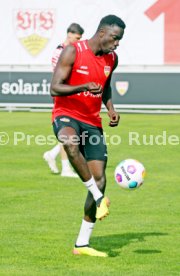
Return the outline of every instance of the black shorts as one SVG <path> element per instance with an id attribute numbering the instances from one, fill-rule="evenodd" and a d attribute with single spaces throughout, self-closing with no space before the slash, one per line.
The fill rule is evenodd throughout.
<path id="1" fill-rule="evenodd" d="M 58 140 L 58 134 L 61 129 L 65 127 L 72 127 L 76 132 L 79 140 L 77 144 L 78 144 L 81 152 L 87 161 L 94 160 L 101 160 L 106 161 L 107 159 L 107 149 L 104 137 L 102 128 L 101 128 L 87 124 L 73 118 L 66 116 L 59 116 L 54 119 L 53 126 L 54 132 Z"/>

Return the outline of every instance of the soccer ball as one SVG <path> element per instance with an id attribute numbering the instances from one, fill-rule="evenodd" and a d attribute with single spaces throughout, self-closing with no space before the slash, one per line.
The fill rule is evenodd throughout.
<path id="1" fill-rule="evenodd" d="M 143 184 L 145 173 L 145 169 L 143 165 L 138 161 L 133 159 L 126 159 L 118 164 L 115 170 L 115 179 L 118 185 L 123 188 L 126 189 L 134 189 L 139 187 Z"/>

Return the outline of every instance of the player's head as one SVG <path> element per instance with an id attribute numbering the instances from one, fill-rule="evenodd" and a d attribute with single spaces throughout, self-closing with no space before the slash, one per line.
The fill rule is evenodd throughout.
<path id="1" fill-rule="evenodd" d="M 82 36 L 84 32 L 84 30 L 80 25 L 76 23 L 73 23 L 68 27 L 67 32 L 67 38 L 68 44 L 71 44 L 81 39 Z"/>
<path id="2" fill-rule="evenodd" d="M 104 53 L 107 53 L 112 51 L 116 49 L 119 45 L 119 40 L 122 39 L 124 32 L 124 28 L 125 30 L 126 26 L 122 19 L 114 15 L 109 15 L 102 18 L 97 29 L 96 35 L 97 33 L 99 38 L 101 49 Z"/>

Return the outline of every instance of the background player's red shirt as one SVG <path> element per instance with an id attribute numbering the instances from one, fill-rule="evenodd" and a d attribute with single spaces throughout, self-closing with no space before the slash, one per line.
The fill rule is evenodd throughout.
<path id="1" fill-rule="evenodd" d="M 90 82 L 94 82 L 102 85 L 104 89 L 105 84 L 113 69 L 116 57 L 116 54 L 113 52 L 99 56 L 95 56 L 94 54 L 88 46 L 87 40 L 83 40 L 85 41 L 80 41 L 74 44 L 76 51 L 76 58 L 72 70 L 71 74 L 69 78 L 65 83 L 72 85 L 79 85 L 84 84 Z M 66 96 L 58 96 L 54 97 L 53 120 L 58 116 L 69 116 L 85 123 L 99 127 L 102 127 L 101 123 L 100 112 L 102 101 L 102 94 L 94 95 L 91 92 L 87 91 L 85 92 L 81 92 L 77 94 Z"/>
<path id="2" fill-rule="evenodd" d="M 55 68 L 61 53 L 65 46 L 63 45 L 65 44 L 60 44 L 60 46 L 59 44 L 53 53 L 52 60 L 51 59 L 52 62 L 53 72 Z"/>

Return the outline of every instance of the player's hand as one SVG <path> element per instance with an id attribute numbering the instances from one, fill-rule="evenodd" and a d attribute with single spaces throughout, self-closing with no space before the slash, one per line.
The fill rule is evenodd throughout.
<path id="1" fill-rule="evenodd" d="M 119 123 L 120 117 L 118 113 L 116 111 L 112 110 L 108 112 L 109 118 L 110 116 L 110 121 L 109 126 L 114 127 L 118 125 Z"/>
<path id="2" fill-rule="evenodd" d="M 94 94 L 101 94 L 103 92 L 102 87 L 103 86 L 94 82 L 89 82 L 88 84 L 87 82 L 86 88 L 88 91 Z"/>

